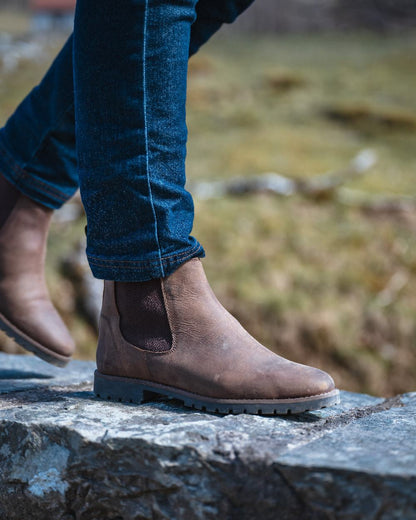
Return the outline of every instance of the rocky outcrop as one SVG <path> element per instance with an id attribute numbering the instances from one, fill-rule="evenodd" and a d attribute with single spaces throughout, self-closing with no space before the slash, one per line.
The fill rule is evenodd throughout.
<path id="1" fill-rule="evenodd" d="M 12 520 L 37 519 L 191 520 L 210 519 L 266 520 L 289 519 L 416 519 L 416 392 L 385 400 L 364 395 L 343 392 L 341 406 L 316 412 L 287 417 L 223 416 L 186 410 L 179 402 L 162 400 L 141 405 L 125 405 L 94 399 L 91 390 L 93 363 L 72 362 L 67 370 L 56 369 L 33 357 L 0 355 L 0 518 Z"/>

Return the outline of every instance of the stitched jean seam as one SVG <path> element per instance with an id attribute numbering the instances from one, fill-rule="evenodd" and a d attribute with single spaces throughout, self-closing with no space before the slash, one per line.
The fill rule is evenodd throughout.
<path id="1" fill-rule="evenodd" d="M 147 28 L 149 4 L 148 0 L 146 0 L 145 5 L 143 37 L 143 102 L 144 124 L 145 147 L 146 161 L 146 174 L 149 193 L 149 198 L 154 220 L 154 229 L 155 239 L 158 250 L 160 268 L 163 276 L 164 274 L 164 267 L 163 267 L 161 250 L 159 238 L 157 217 L 153 197 L 150 178 L 149 161 L 148 125 L 147 120 L 147 78 L 146 63 L 147 41 Z"/>

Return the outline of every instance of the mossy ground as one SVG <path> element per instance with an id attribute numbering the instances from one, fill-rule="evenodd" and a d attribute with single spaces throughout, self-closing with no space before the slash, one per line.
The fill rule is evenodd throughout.
<path id="1" fill-rule="evenodd" d="M 194 233 L 206 248 L 205 268 L 218 297 L 258 339 L 286 357 L 329 370 L 341 388 L 384 395 L 416 389 L 416 214 L 371 214 L 330 201 L 319 203 L 296 197 L 286 199 L 267 195 L 250 195 L 209 200 L 195 200 L 196 215 Z M 367 175 L 348 186 L 370 194 L 413 195 L 415 186 L 416 160 L 416 132 L 409 121 L 416 121 L 416 34 L 376 35 L 362 32 L 351 34 L 292 35 L 259 37 L 219 35 L 190 60 L 188 104 L 189 141 L 187 167 L 189 181 L 210 180 L 274 171 L 290 177 L 309 177 L 341 168 L 360 150 L 371 147 L 378 155 L 378 163 Z M 80 357 L 94 357 L 95 336 L 73 309 L 70 282 L 59 275 L 57 265 L 84 231 L 82 221 L 72 227 L 52 229 L 48 272 L 54 299 L 64 313 L 80 347 Z M 0 115 L 2 122 L 45 69 L 46 60 L 42 64 L 24 63 L 0 84 Z M 397 286 L 390 299 L 384 295 Z"/>

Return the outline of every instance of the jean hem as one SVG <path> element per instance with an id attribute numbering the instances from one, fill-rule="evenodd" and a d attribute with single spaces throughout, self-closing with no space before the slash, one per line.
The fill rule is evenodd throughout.
<path id="1" fill-rule="evenodd" d="M 171 274 L 184 263 L 194 257 L 205 257 L 205 252 L 201 244 L 197 243 L 197 245 L 187 250 L 159 258 L 138 260 L 115 260 L 95 257 L 91 255 L 87 255 L 91 270 L 95 278 L 107 280 L 134 282 L 146 281 L 157 278 L 165 277 Z"/>
<path id="2" fill-rule="evenodd" d="M 71 196 L 60 191 L 41 180 L 36 178 L 23 167 L 19 164 L 4 144 L 0 143 L 0 174 L 2 175 L 24 195 L 37 202 L 51 209 L 59 209 Z"/>

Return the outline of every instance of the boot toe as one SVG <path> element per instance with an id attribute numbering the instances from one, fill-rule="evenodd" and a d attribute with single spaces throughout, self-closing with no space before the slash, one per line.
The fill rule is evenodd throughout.
<path id="1" fill-rule="evenodd" d="M 330 375 L 320 369 L 292 362 L 287 364 L 276 368 L 274 372 L 269 372 L 269 378 L 270 384 L 266 385 L 268 389 L 269 398 L 286 399 L 291 399 L 306 398 L 326 394 L 336 389 L 334 381 Z"/>
<path id="2" fill-rule="evenodd" d="M 327 373 L 319 369 L 313 369 L 313 373 L 310 377 L 309 389 L 310 395 L 315 395 L 328 393 L 332 391 L 336 388 L 335 383 L 332 377 Z"/>
<path id="3" fill-rule="evenodd" d="M 57 354 L 68 358 L 72 356 L 75 350 L 75 343 L 66 326 L 59 315 L 56 311 L 53 312 L 49 311 L 48 319 L 41 320 L 37 320 L 36 323 L 38 325 L 37 330 L 33 330 L 33 337 L 38 338 L 38 342 L 48 349 Z"/>
<path id="4" fill-rule="evenodd" d="M 43 334 L 43 342 L 44 346 L 60 355 L 68 358 L 72 356 L 75 350 L 75 343 L 74 341 L 65 327 L 58 332 L 54 331 L 55 333 Z"/>
<path id="5" fill-rule="evenodd" d="M 49 301 L 42 305 L 31 305 L 25 316 L 13 316 L 10 321 L 15 324 L 16 328 L 22 332 L 27 337 L 29 342 L 31 340 L 39 345 L 44 350 L 46 349 L 53 357 L 54 353 L 58 356 L 69 359 L 73 354 L 75 350 L 75 343 L 70 333 L 57 311 Z"/>
<path id="6" fill-rule="evenodd" d="M 327 373 L 319 369 L 303 365 L 301 365 L 301 372 L 303 372 L 292 387 L 292 397 L 296 398 L 299 397 L 310 397 L 328 393 L 332 391 L 336 388 L 333 378 Z"/>

